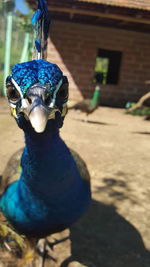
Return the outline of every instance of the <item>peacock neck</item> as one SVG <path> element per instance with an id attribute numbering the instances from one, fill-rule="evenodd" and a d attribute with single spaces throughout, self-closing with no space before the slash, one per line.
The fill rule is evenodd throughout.
<path id="1" fill-rule="evenodd" d="M 46 184 L 48 187 L 47 195 L 51 191 L 49 190 L 55 191 L 54 186 L 58 186 L 58 190 L 61 185 L 60 176 L 62 173 L 67 176 L 69 160 L 69 152 L 66 146 L 62 140 L 59 135 L 59 130 L 55 126 L 55 124 L 51 123 L 48 128 L 47 126 L 46 132 L 38 134 L 33 131 L 25 132 L 25 143 L 26 145 L 23 154 L 21 162 L 22 170 L 21 180 L 24 184 L 28 186 L 30 190 L 36 193 L 39 192 L 46 194 Z"/>
<path id="2" fill-rule="evenodd" d="M 54 142 L 55 142 L 60 139 L 59 132 L 59 130 L 54 126 L 56 125 L 51 124 L 51 127 L 48 127 L 51 129 L 45 131 L 42 133 L 37 133 L 33 130 L 30 132 L 25 132 L 25 143 L 26 147 L 31 154 L 33 154 L 38 151 L 43 152 L 48 149 L 48 150 L 50 149 L 50 145 Z"/>
<path id="3" fill-rule="evenodd" d="M 97 106 L 98 102 L 99 104 L 100 92 L 100 86 L 101 85 L 97 84 L 93 94 L 93 96 L 90 102 L 90 103 L 93 107 Z"/>

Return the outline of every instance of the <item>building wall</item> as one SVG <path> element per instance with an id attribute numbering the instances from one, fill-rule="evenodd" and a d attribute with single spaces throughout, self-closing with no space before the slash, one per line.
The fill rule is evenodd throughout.
<path id="1" fill-rule="evenodd" d="M 104 104 L 114 106 L 124 106 L 127 101 L 137 101 L 143 94 L 147 92 L 149 88 L 145 85 L 145 81 L 150 80 L 150 34 L 140 33 L 117 29 L 85 25 L 66 22 L 54 21 L 51 27 L 49 44 L 48 45 L 48 60 L 57 64 L 58 64 L 64 73 L 68 77 L 70 85 L 70 99 L 78 100 L 84 97 L 91 97 L 94 89 L 94 85 L 92 81 L 96 58 L 99 49 L 117 50 L 122 52 L 122 58 L 119 81 L 117 85 L 103 85 L 101 92 L 101 104 Z"/>

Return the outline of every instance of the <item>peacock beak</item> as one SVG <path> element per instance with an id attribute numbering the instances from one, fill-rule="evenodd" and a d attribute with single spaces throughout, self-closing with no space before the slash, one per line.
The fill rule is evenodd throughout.
<path id="1" fill-rule="evenodd" d="M 23 110 L 23 111 L 28 119 L 29 119 L 32 126 L 37 133 L 41 133 L 45 130 L 49 116 L 51 112 L 51 110 L 48 105 L 47 103 L 49 99 L 49 95 L 45 87 L 37 85 L 36 85 L 33 87 L 29 88 L 25 98 L 26 104 Z"/>
<path id="2" fill-rule="evenodd" d="M 31 111 L 28 117 L 30 121 L 32 126 L 37 133 L 41 133 L 44 132 L 44 131 L 46 127 L 49 115 L 49 113 L 46 108 L 42 105 L 38 105 L 40 106 L 35 106 Z"/>

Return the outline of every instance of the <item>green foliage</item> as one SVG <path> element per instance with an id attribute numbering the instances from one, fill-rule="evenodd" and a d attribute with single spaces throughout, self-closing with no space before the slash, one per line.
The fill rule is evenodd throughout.
<path id="1" fill-rule="evenodd" d="M 20 59 L 24 43 L 25 35 L 25 33 L 30 33 L 29 56 L 29 60 L 30 60 L 32 55 L 31 55 L 33 35 L 32 32 L 33 32 L 33 28 L 31 22 L 31 20 L 33 13 L 31 10 L 30 13 L 27 15 L 23 15 L 18 12 L 14 18 L 13 25 L 12 42 L 11 59 L 11 66 L 15 64 L 20 62 Z"/>
<path id="2" fill-rule="evenodd" d="M 10 67 L 20 62 L 20 60 L 24 44 L 25 34 L 26 32 L 30 33 L 30 40 L 29 47 L 28 60 L 31 60 L 32 56 L 33 37 L 32 33 L 33 31 L 31 23 L 31 20 L 33 13 L 31 10 L 28 15 L 22 15 L 22 14 L 18 12 L 14 14 L 13 15 L 13 24 L 12 35 L 11 50 Z M 1 27 L 0 42 L 0 94 L 3 86 L 3 76 L 4 66 L 5 50 L 5 46 L 6 26 L 6 21 L 7 15 L 6 11 L 3 6 L 1 0 L 0 3 L 0 23 Z"/>
<path id="3" fill-rule="evenodd" d="M 15 1 L 13 0 L 9 0 L 5 1 L 2 1 L 2 7 L 5 11 L 6 12 L 10 12 L 14 10 L 15 5 Z"/>
<path id="4" fill-rule="evenodd" d="M 104 73 L 103 74 L 103 78 L 104 76 L 103 80 L 103 84 L 106 84 L 107 79 L 107 75 L 109 63 L 109 59 L 108 58 L 104 58 L 98 57 L 96 58 L 95 73 L 98 72 Z"/>
<path id="5" fill-rule="evenodd" d="M 20 30 L 24 32 L 33 33 L 33 26 L 31 22 L 32 17 L 33 15 L 33 11 L 30 11 L 28 15 L 24 15 L 19 13 L 18 14 L 17 24 Z"/>
<path id="6" fill-rule="evenodd" d="M 3 73 L 4 72 L 0 71 L 0 92 L 3 86 Z"/>

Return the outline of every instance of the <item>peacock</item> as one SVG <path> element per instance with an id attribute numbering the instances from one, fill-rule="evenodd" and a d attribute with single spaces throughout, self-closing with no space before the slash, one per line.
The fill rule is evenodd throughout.
<path id="1" fill-rule="evenodd" d="M 100 95 L 101 84 L 103 80 L 103 74 L 101 72 L 97 72 L 99 73 L 96 73 L 94 79 L 95 77 L 96 84 L 95 89 L 93 95 L 91 99 L 84 99 L 81 101 L 70 107 L 68 108 L 71 109 L 78 110 L 82 112 L 86 113 L 87 116 L 92 113 L 97 109 L 99 105 Z"/>
<path id="2" fill-rule="evenodd" d="M 87 209 L 91 199 L 90 178 L 86 165 L 77 153 L 69 149 L 60 136 L 59 130 L 63 125 L 64 119 L 67 113 L 68 89 L 68 80 L 57 65 L 44 60 L 41 55 L 43 54 L 42 43 L 36 42 L 37 58 L 30 61 L 17 64 L 13 66 L 11 75 L 6 78 L 6 93 L 12 116 L 14 117 L 19 128 L 24 131 L 25 145 L 24 149 L 15 153 L 7 164 L 0 186 L 0 210 L 6 220 L 1 220 L 0 231 L 0 237 L 9 236 L 20 244 L 22 241 L 22 236 L 26 236 L 30 244 L 35 244 L 42 238 L 54 233 L 59 232 L 71 226 Z M 45 6 L 46 2 L 40 0 L 39 3 Z M 38 24 L 40 11 L 38 11 Z"/>

